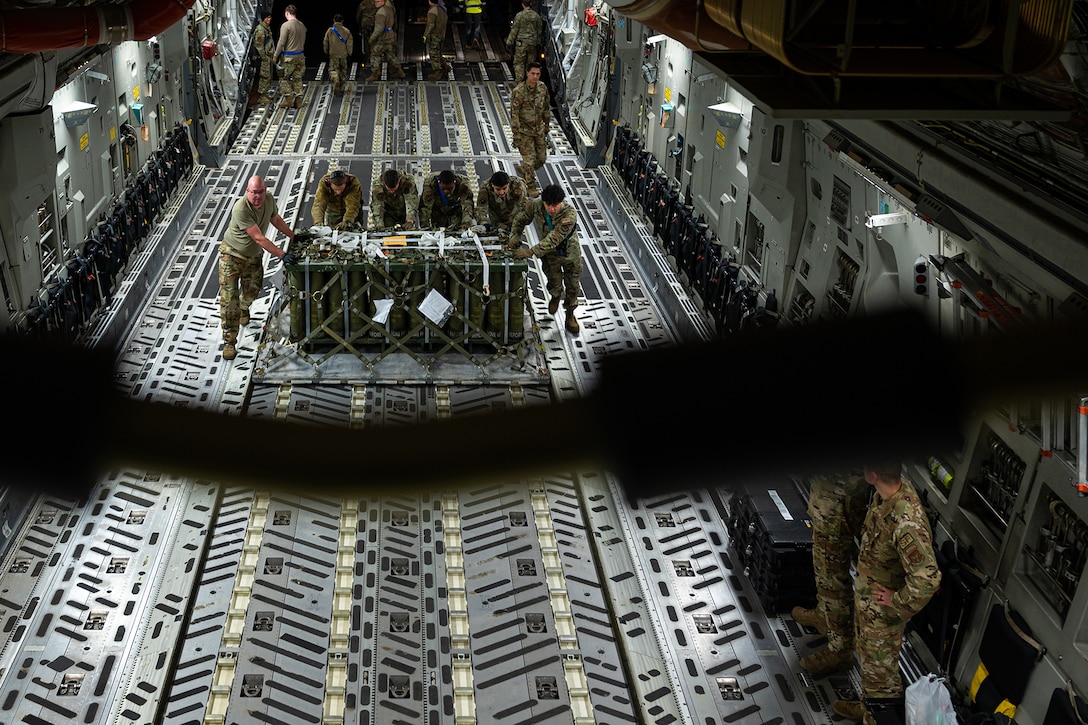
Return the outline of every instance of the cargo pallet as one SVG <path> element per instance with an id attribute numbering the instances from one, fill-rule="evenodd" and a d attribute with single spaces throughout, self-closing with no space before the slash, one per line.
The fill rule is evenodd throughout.
<path id="1" fill-rule="evenodd" d="M 321 377 L 332 364 L 342 369 L 345 355 L 356 361 L 355 378 L 412 378 L 431 383 L 438 372 L 442 377 L 483 381 L 496 377 L 497 370 L 547 378 L 546 366 L 537 361 L 541 350 L 527 306 L 528 260 L 519 260 L 501 246 L 497 237 L 446 237 L 442 232 L 366 233 L 323 234 L 310 232 L 299 233 L 291 247 L 299 262 L 284 266 L 283 284 L 269 315 L 280 335 L 274 335 L 258 375 L 267 375 L 293 357 L 308 364 L 312 377 Z"/>

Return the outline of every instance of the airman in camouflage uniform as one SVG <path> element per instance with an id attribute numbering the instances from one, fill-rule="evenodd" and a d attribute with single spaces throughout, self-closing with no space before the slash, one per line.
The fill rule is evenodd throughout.
<path id="1" fill-rule="evenodd" d="M 477 211 L 477 223 L 489 226 L 488 232 L 509 233 L 515 211 L 532 206 L 524 180 L 516 177 L 512 178 L 504 171 L 496 171 L 487 183 L 483 184 L 479 191 L 476 205 Z"/>
<path id="2" fill-rule="evenodd" d="M 381 71 L 381 63 L 385 60 L 389 65 L 389 77 L 400 79 L 405 77 L 405 73 L 397 61 L 396 54 L 395 11 L 387 0 L 374 0 L 377 10 L 375 16 L 374 29 L 370 37 L 372 70 L 366 81 L 376 81 L 380 79 Z"/>
<path id="3" fill-rule="evenodd" d="M 510 125 L 512 138 L 522 157 L 522 163 L 518 170 L 521 177 L 525 180 L 531 197 L 539 196 L 534 172 L 545 164 L 547 157 L 547 136 L 550 117 L 550 94 L 545 85 L 540 82 L 541 72 L 541 64 L 535 61 L 528 64 L 525 79 L 511 92 Z"/>
<path id="4" fill-rule="evenodd" d="M 368 229 L 375 231 L 389 231 L 397 227 L 405 229 L 412 229 L 416 226 L 419 210 L 419 195 L 415 177 L 403 173 L 395 169 L 388 169 L 383 173 L 381 181 L 373 186 L 372 190 Z"/>
<path id="5" fill-rule="evenodd" d="M 901 466 L 897 463 L 866 466 L 865 480 L 877 491 L 869 505 L 862 529 L 856 579 L 854 585 L 857 654 L 860 666 L 862 698 L 896 698 L 904 696 L 899 668 L 900 653 L 906 622 L 926 605 L 940 587 L 941 575 L 933 549 L 932 534 L 924 509 L 910 481 L 901 475 Z M 836 701 L 833 706 L 836 713 L 874 725 L 874 717 L 857 702 Z"/>
<path id="6" fill-rule="evenodd" d="M 816 678 L 852 667 L 855 647 L 853 601 L 853 584 L 850 572 L 855 556 L 855 539 L 860 533 L 871 489 L 859 471 L 846 475 L 815 476 L 811 481 L 808 510 L 812 525 L 813 557 L 817 602 L 816 610 L 794 609 L 793 616 L 800 623 L 814 626 L 827 637 L 827 647 L 801 658 L 802 666 Z"/>
<path id="7" fill-rule="evenodd" d="M 447 28 L 448 17 L 446 7 L 437 0 L 428 0 L 429 6 L 424 34 L 424 41 L 427 47 L 432 71 L 427 77 L 431 80 L 439 80 L 452 68 L 443 56 L 442 50 Z"/>
<path id="8" fill-rule="evenodd" d="M 290 3 L 284 10 L 286 21 L 280 28 L 280 35 L 273 59 L 283 67 L 280 72 L 282 96 L 280 108 L 302 108 L 303 87 L 302 80 L 305 69 L 305 41 L 307 29 L 296 17 L 297 7 Z"/>
<path id="9" fill-rule="evenodd" d="M 474 196 L 466 178 L 447 169 L 441 172 L 432 173 L 425 182 L 420 199 L 420 226 L 424 229 L 435 229 L 444 228 L 451 231 L 466 231 L 473 223 L 474 211 Z"/>
<path id="10" fill-rule="evenodd" d="M 230 220 L 219 249 L 219 273 L 221 326 L 224 343 L 222 355 L 226 361 L 236 358 L 236 347 L 240 327 L 250 322 L 250 307 L 260 294 L 263 277 L 263 253 L 267 251 L 291 264 L 295 262 L 293 255 L 282 250 L 264 234 L 270 224 L 293 241 L 295 234 L 280 215 L 274 198 L 268 190 L 262 177 L 253 175 L 248 182 L 246 194 L 233 205 Z"/>
<path id="11" fill-rule="evenodd" d="M 335 14 L 332 26 L 326 31 L 323 41 L 324 51 L 329 59 L 329 76 L 334 85 L 334 92 L 338 94 L 343 92 L 343 85 L 348 77 L 347 59 L 353 53 L 353 36 L 350 30 L 342 24 L 344 19 L 341 14 Z"/>
<path id="12" fill-rule="evenodd" d="M 548 306 L 549 313 L 555 316 L 562 298 L 566 311 L 565 327 L 572 334 L 578 334 L 580 327 L 573 310 L 578 306 L 581 291 L 580 280 L 583 264 L 577 228 L 577 213 L 572 205 L 565 203 L 565 193 L 559 185 L 552 184 L 545 187 L 539 200 L 532 202 L 515 213 L 511 226 L 508 248 L 516 249 L 514 256 L 519 259 L 526 259 L 534 255 L 540 257 L 546 280 L 546 287 L 551 297 Z M 526 226 L 532 222 L 536 223 L 540 242 L 531 248 L 521 247 L 521 236 Z"/>
<path id="13" fill-rule="evenodd" d="M 513 58 L 515 81 L 519 83 L 525 79 L 526 68 L 531 62 L 540 60 L 539 47 L 541 38 L 542 24 L 540 16 L 531 8 L 532 0 L 521 0 L 522 10 L 517 13 L 513 22 L 505 43 Z"/>
<path id="14" fill-rule="evenodd" d="M 270 88 L 272 78 L 273 56 L 275 46 L 270 25 L 272 12 L 264 12 L 261 21 L 256 26 L 253 36 L 253 42 L 260 59 L 260 65 L 258 83 L 258 103 L 271 103 Z"/>
<path id="15" fill-rule="evenodd" d="M 319 181 L 311 209 L 311 216 L 314 225 L 326 225 L 341 231 L 351 230 L 355 228 L 361 209 L 361 183 L 357 177 L 339 168 L 330 172 Z"/>
<path id="16" fill-rule="evenodd" d="M 360 29 L 361 50 L 363 54 L 363 66 L 369 64 L 370 44 L 369 38 L 373 34 L 375 21 L 376 7 L 373 0 L 361 0 L 356 11 L 356 19 Z"/>

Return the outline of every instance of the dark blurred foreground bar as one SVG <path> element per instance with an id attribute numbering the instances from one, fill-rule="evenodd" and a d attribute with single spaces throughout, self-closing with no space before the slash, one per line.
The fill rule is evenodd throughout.
<path id="1" fill-rule="evenodd" d="M 8 481 L 30 480 L 79 498 L 104 470 L 122 464 L 173 474 L 307 494 L 378 496 L 585 469 L 607 469 L 618 475 L 630 499 L 703 486 L 762 485 L 782 477 L 855 467 L 867 461 L 924 456 L 957 446 L 964 417 L 981 406 L 1013 397 L 1073 393 L 1088 387 L 1088 324 L 1030 328 L 960 344 L 944 343 L 917 314 L 898 313 L 735 335 L 725 340 L 614 356 L 604 361 L 599 388 L 581 400 L 388 428 L 334 429 L 231 416 L 125 399 L 111 387 L 112 362 L 94 351 L 38 344 L 22 338 L 4 337 L 0 367 L 9 382 L 15 431 L 7 462 Z M 358 451 L 366 466 L 310 453 L 320 450 Z"/>

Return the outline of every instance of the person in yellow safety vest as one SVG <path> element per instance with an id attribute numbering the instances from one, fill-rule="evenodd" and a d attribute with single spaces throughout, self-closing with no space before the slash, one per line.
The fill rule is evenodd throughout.
<path id="1" fill-rule="evenodd" d="M 466 29 L 466 40 L 468 47 L 478 50 L 483 50 L 481 39 L 481 28 L 484 0 L 465 0 Z"/>

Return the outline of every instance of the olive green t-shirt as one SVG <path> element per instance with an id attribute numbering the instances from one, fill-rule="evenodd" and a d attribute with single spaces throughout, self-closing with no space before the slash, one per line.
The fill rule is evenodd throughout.
<path id="1" fill-rule="evenodd" d="M 278 213 L 278 208 L 272 194 L 266 191 L 265 199 L 259 209 L 253 207 L 246 197 L 240 198 L 233 206 L 230 220 L 224 237 L 221 251 L 236 256 L 250 258 L 259 257 L 264 250 L 244 231 L 255 224 L 265 234 L 273 216 Z"/>

